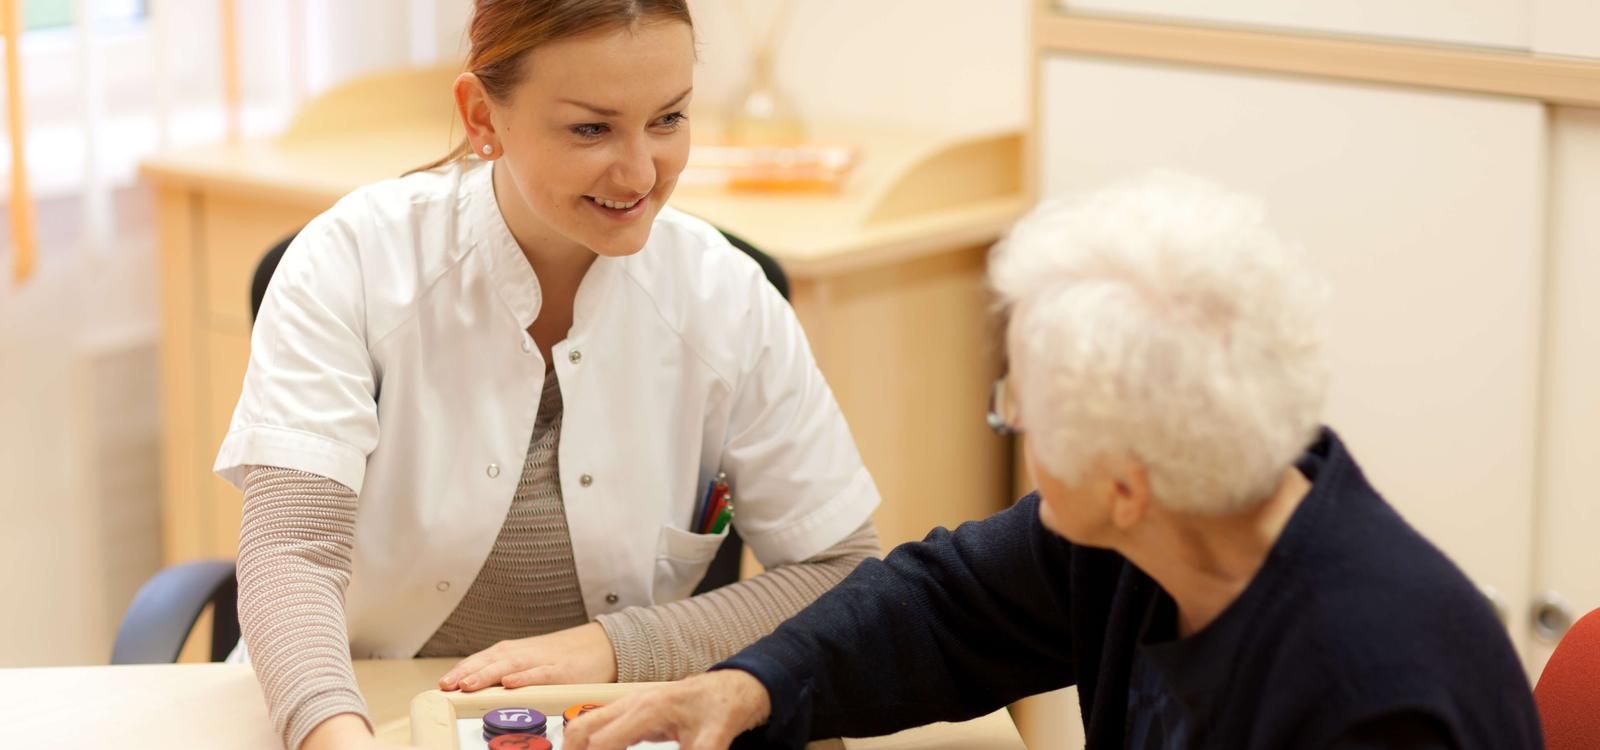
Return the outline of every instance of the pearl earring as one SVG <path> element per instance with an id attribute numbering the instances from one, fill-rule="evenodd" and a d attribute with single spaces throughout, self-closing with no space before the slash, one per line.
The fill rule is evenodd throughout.
<path id="1" fill-rule="evenodd" d="M 492 155 L 493 151 L 493 146 L 488 144 L 484 144 L 482 148 L 482 153 L 486 156 Z"/>

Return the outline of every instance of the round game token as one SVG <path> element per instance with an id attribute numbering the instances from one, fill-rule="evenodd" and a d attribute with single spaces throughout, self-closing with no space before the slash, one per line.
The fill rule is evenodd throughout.
<path id="1" fill-rule="evenodd" d="M 544 737 L 530 734 L 516 733 L 496 736 L 487 743 L 490 750 L 552 750 L 552 742 Z"/>
<path id="2" fill-rule="evenodd" d="M 547 725 L 547 718 L 543 713 L 529 708 L 514 707 L 497 709 L 487 712 L 483 717 L 484 732 L 488 735 L 500 735 L 514 733 L 543 734 Z"/>
<path id="3" fill-rule="evenodd" d="M 604 704 L 590 703 L 572 705 L 563 712 L 564 725 L 573 721 L 578 717 L 584 714 L 603 707 Z"/>

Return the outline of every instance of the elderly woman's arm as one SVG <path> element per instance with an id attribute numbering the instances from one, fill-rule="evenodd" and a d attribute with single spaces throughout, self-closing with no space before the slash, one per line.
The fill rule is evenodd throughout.
<path id="1" fill-rule="evenodd" d="M 922 543 L 902 545 L 882 561 L 868 560 L 840 584 L 766 638 L 718 666 L 748 671 L 764 685 L 772 703 L 767 738 L 783 744 L 817 737 L 874 736 L 936 721 L 963 720 L 983 715 L 1021 697 L 1068 685 L 1073 671 L 1067 600 L 1071 545 L 1041 527 L 1037 499 L 1031 497 L 986 520 L 964 524 L 955 531 L 936 530 Z"/>

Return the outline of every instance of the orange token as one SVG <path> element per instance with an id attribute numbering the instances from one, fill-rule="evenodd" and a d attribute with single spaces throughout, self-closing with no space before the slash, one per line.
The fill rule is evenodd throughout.
<path id="1" fill-rule="evenodd" d="M 584 714 L 600 708 L 605 704 L 587 703 L 573 705 L 566 709 L 563 713 L 564 724 L 570 723 L 580 716 Z"/>

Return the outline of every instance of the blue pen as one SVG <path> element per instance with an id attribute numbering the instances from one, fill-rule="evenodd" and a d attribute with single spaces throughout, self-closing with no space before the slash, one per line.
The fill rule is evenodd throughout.
<path id="1" fill-rule="evenodd" d="M 714 496 L 716 484 L 716 480 L 712 479 L 707 482 L 706 490 L 703 496 L 701 503 L 695 510 L 691 526 L 689 530 L 696 533 L 703 527 L 704 519 L 712 502 Z"/>

